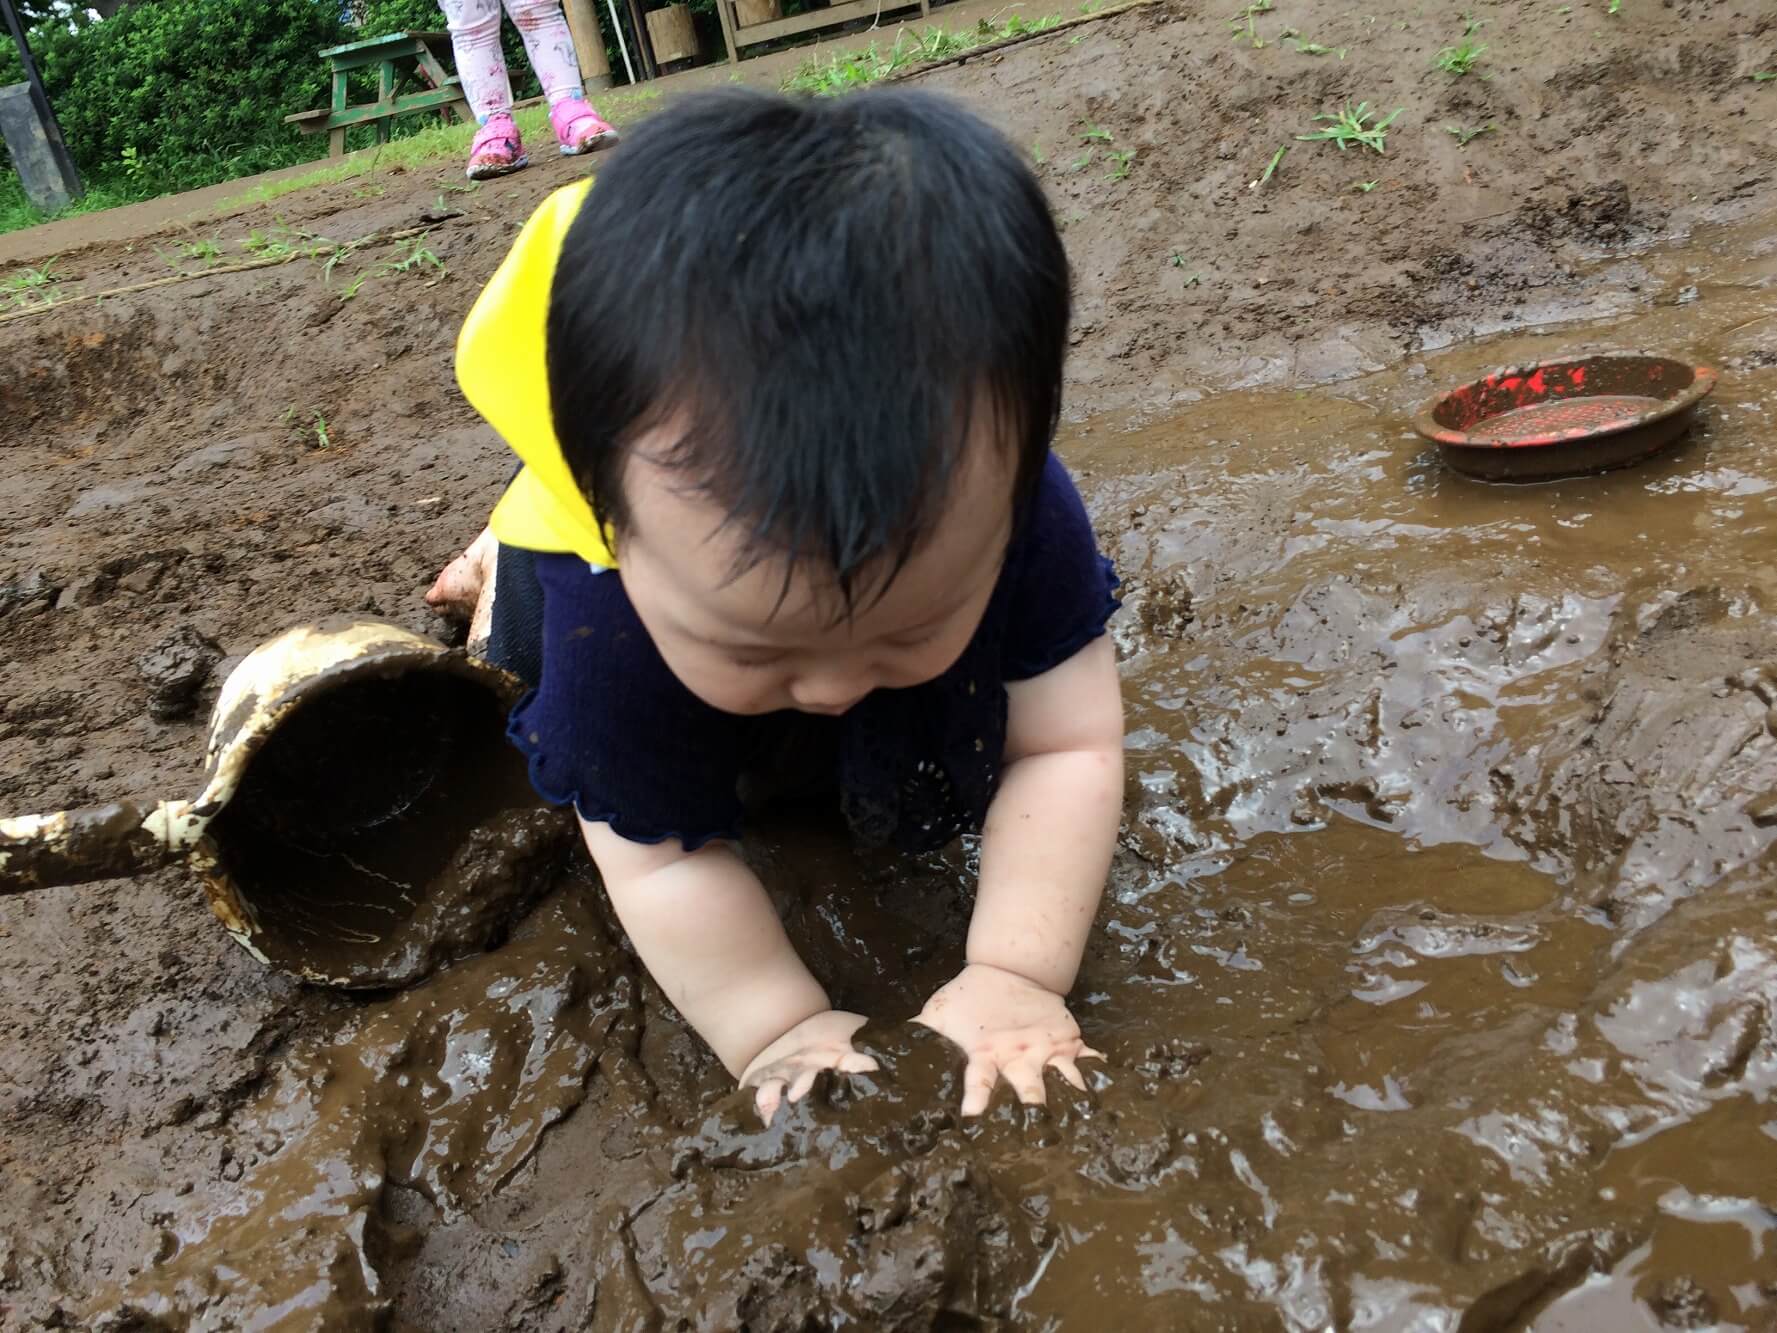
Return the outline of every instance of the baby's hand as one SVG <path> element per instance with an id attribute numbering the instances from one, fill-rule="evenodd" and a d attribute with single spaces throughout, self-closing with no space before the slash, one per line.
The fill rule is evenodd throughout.
<path id="1" fill-rule="evenodd" d="M 1045 1103 L 1044 1069 L 1052 1064 L 1070 1084 L 1084 1092 L 1086 1084 L 1075 1062 L 1081 1058 L 1105 1058 L 1084 1044 L 1080 1030 L 1062 997 L 1016 974 L 985 964 L 971 964 L 931 997 L 916 1020 L 961 1047 L 967 1058 L 961 1111 L 966 1117 L 982 1113 L 998 1078 L 1003 1076 L 1026 1105 Z"/>
<path id="2" fill-rule="evenodd" d="M 849 1073 L 866 1073 L 879 1069 L 876 1059 L 855 1050 L 850 1038 L 867 1020 L 864 1015 L 828 1009 L 803 1020 L 761 1051 L 741 1074 L 740 1087 L 757 1087 L 755 1103 L 763 1121 L 769 1125 L 783 1099 L 795 1103 L 808 1093 L 821 1070 L 833 1069 Z"/>

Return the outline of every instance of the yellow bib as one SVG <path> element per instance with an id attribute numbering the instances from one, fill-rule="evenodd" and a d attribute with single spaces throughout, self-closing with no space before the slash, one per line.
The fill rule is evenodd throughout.
<path id="1" fill-rule="evenodd" d="M 590 178 L 554 191 L 533 214 L 468 315 L 456 344 L 456 373 L 465 396 L 525 464 L 497 503 L 488 522 L 500 542 L 539 552 L 575 554 L 595 565 L 612 569 L 618 564 L 608 534 L 602 531 L 573 478 L 553 426 L 547 366 L 547 318 L 553 280 L 564 239 L 593 182 Z"/>

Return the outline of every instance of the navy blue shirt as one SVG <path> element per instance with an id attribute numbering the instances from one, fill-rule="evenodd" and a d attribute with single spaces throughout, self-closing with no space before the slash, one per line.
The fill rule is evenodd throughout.
<path id="1" fill-rule="evenodd" d="M 1117 604 L 1115 570 L 1099 551 L 1085 510 L 1066 468 L 1051 454 L 1013 542 L 982 621 L 960 658 L 942 676 L 919 686 L 874 691 L 839 718 L 784 711 L 752 717 L 725 713 L 699 700 L 671 673 L 636 615 L 616 571 L 597 571 L 573 555 L 538 555 L 535 566 L 543 594 L 541 669 L 537 687 L 513 712 L 509 735 L 528 757 L 533 785 L 546 801 L 573 805 L 589 822 L 604 822 L 631 841 L 653 843 L 677 837 L 690 851 L 712 840 L 739 838 L 743 822 L 741 776 L 794 750 L 826 766 L 856 840 L 923 852 L 980 827 L 1000 776 L 1006 734 L 1007 682 L 1030 679 L 1060 664 L 1102 633 Z"/>

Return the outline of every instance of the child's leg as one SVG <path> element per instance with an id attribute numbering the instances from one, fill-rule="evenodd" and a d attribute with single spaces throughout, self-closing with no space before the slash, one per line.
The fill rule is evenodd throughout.
<path id="1" fill-rule="evenodd" d="M 484 590 L 491 587 L 498 544 L 490 529 L 484 528 L 475 540 L 460 554 L 442 569 L 425 595 L 426 603 L 440 612 L 464 621 L 473 621 L 483 597 Z"/>
<path id="2" fill-rule="evenodd" d="M 506 7 L 523 40 L 531 63 L 550 106 L 571 98 L 585 98 L 574 43 L 559 0 L 505 0 Z"/>
<path id="3" fill-rule="evenodd" d="M 512 92 L 500 40 L 501 0 L 439 0 L 451 34 L 457 69 L 465 95 L 481 126 L 471 143 L 467 175 L 476 180 L 499 176 L 523 167 L 528 163 L 519 134 L 511 116 Z"/>
<path id="4" fill-rule="evenodd" d="M 467 646 L 471 654 L 512 671 L 531 686 L 537 685 L 541 669 L 542 593 L 531 552 L 501 545 L 485 527 L 473 543 L 441 571 L 424 600 L 439 613 L 469 619 Z"/>
<path id="5" fill-rule="evenodd" d="M 527 52 L 551 107 L 550 118 L 564 154 L 572 155 L 594 151 L 617 142 L 618 132 L 602 119 L 585 99 L 575 47 L 559 0 L 505 0 L 506 6 L 525 43 Z"/>
<path id="6" fill-rule="evenodd" d="M 438 0 L 451 35 L 457 70 L 466 97 L 479 122 L 484 125 L 495 115 L 510 114 L 512 103 L 511 87 L 500 41 L 500 0 Z"/>

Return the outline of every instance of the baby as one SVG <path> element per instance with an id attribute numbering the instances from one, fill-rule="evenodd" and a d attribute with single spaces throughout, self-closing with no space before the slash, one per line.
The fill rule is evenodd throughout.
<path id="1" fill-rule="evenodd" d="M 834 788 L 856 839 L 920 852 L 980 830 L 979 881 L 962 970 L 930 998 L 917 1018 L 967 1053 L 962 1113 L 979 1114 L 1002 1077 L 1025 1103 L 1042 1103 L 1046 1068 L 1083 1088 L 1077 1061 L 1092 1055 L 1066 1005 L 1112 857 L 1123 789 L 1122 713 L 1114 651 L 1104 632 L 1117 585 L 1070 478 L 1053 453 L 1070 308 L 1068 261 L 1039 187 L 1014 147 L 971 115 L 929 94 L 892 90 L 810 102 L 736 90 L 690 97 L 641 123 L 597 179 L 560 189 L 533 216 L 467 319 L 457 351 L 464 393 L 524 461 L 480 540 L 438 580 L 429 601 L 479 605 L 490 656 L 534 684 L 510 723 L 542 797 L 573 805 L 616 914 L 655 981 L 756 1101 L 763 1118 L 806 1094 L 821 1071 L 875 1068 L 851 1043 L 865 1016 L 836 1010 L 791 946 L 764 889 L 740 856 L 744 775 L 787 768 Z"/>

